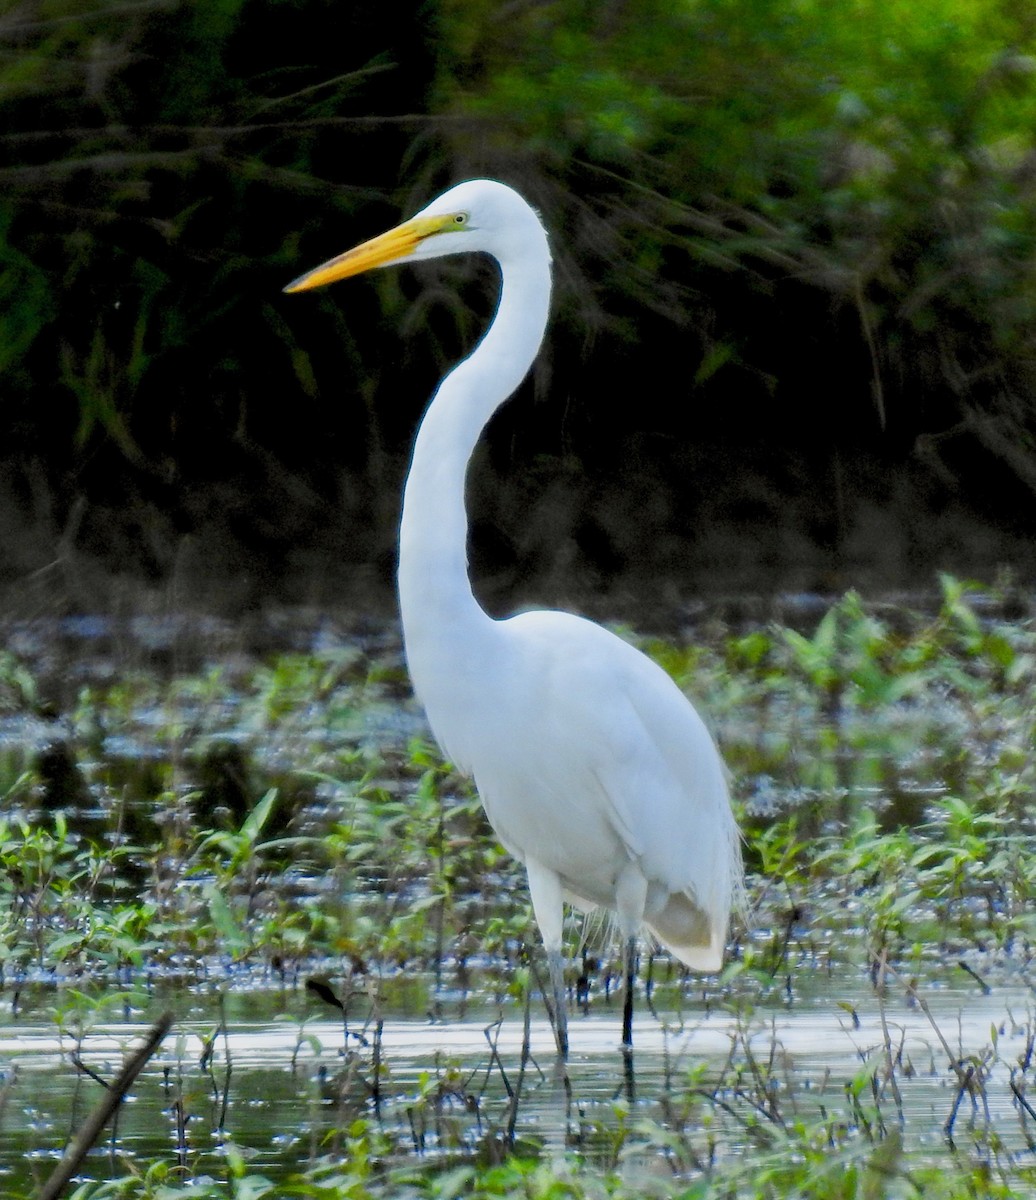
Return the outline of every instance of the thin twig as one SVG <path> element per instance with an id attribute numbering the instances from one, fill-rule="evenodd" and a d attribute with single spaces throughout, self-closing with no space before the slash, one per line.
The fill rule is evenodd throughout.
<path id="1" fill-rule="evenodd" d="M 918 1006 L 925 1016 L 938 1039 L 948 1059 L 948 1064 L 957 1076 L 958 1084 L 965 1087 L 970 1082 L 973 1071 L 970 1067 L 966 1069 L 962 1066 L 959 1056 L 955 1055 L 933 1016 L 926 1000 L 913 984 L 899 976 L 908 995 Z M 886 963 L 884 971 L 898 976 L 897 972 Z"/>
<path id="2" fill-rule="evenodd" d="M 1028 1101 L 1014 1078 L 1011 1078 L 1009 1086 L 1017 1101 L 1033 1120 L 1036 1121 L 1036 1111 Z"/>
<path id="3" fill-rule="evenodd" d="M 960 1081 L 958 1089 L 950 1115 L 944 1126 L 944 1134 L 952 1146 L 953 1143 L 953 1130 L 961 1102 L 966 1092 L 970 1091 L 970 1086 L 974 1072 L 974 1068 L 969 1066 Z"/>
<path id="4" fill-rule="evenodd" d="M 959 961 L 957 966 L 974 979 L 985 995 L 991 994 L 992 989 L 979 974 L 964 961 Z"/>
<path id="5" fill-rule="evenodd" d="M 526 987 L 522 1044 L 517 1082 L 510 1099 L 506 1135 L 508 1148 L 513 1148 L 515 1143 L 515 1130 L 518 1114 L 518 1109 L 524 1081 L 526 1066 L 531 1056 L 531 988 Z"/>
<path id="6" fill-rule="evenodd" d="M 497 1066 L 507 1095 L 509 1099 L 513 1098 L 514 1092 L 499 1054 L 497 1044 L 502 1025 L 502 1018 L 487 1026 L 483 1031 L 490 1048 L 490 1061 L 487 1069 L 486 1080 L 483 1086 L 483 1093 L 488 1082 L 494 1064 Z"/>
<path id="7" fill-rule="evenodd" d="M 896 1068 L 885 1004 L 885 979 L 887 968 L 887 949 L 883 948 L 879 958 L 879 966 L 878 981 L 875 989 L 878 1000 L 878 1007 L 884 1046 L 888 1082 L 891 1088 L 897 1111 L 900 1126 L 905 1127 L 905 1118 L 902 1098 L 896 1076 Z"/>
<path id="8" fill-rule="evenodd" d="M 220 1031 L 223 1039 L 225 1060 L 225 1074 L 220 1099 L 220 1106 L 216 1128 L 221 1137 L 225 1134 L 226 1117 L 229 1105 L 229 1095 L 233 1068 L 230 1048 L 229 1035 L 225 1009 L 225 996 L 221 991 L 219 998 Z"/>
<path id="9" fill-rule="evenodd" d="M 382 1062 L 383 1019 L 379 1012 L 375 1021 L 375 1030 L 372 1050 L 371 1083 L 371 1096 L 375 1115 L 380 1121 L 381 1115 L 381 1084 Z"/>
<path id="10" fill-rule="evenodd" d="M 81 1073 L 86 1075 L 103 1088 L 108 1089 L 110 1085 L 98 1073 L 94 1071 L 83 1062 L 77 1050 L 70 1054 L 70 1061 L 72 1066 Z"/>

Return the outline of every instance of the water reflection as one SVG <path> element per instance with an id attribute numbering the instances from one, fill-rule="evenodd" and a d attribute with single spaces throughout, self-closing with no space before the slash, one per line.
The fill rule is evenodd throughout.
<path id="1" fill-rule="evenodd" d="M 177 989 L 166 996 L 181 1011 L 173 1031 L 143 1073 L 89 1170 L 104 1178 L 104 1154 L 145 1158 L 179 1153 L 199 1173 L 226 1138 L 247 1150 L 253 1166 L 287 1170 L 343 1139 L 357 1115 L 375 1115 L 399 1154 L 468 1151 L 503 1133 L 516 1080 L 521 1076 L 520 1131 L 546 1151 L 568 1144 L 601 1155 L 624 1112 L 619 1013 L 597 1005 L 589 1017 L 573 1016 L 569 1091 L 560 1085 L 549 1022 L 534 1013 L 530 1022 L 532 1058 L 522 1071 L 522 1012 L 469 1002 L 463 1019 L 453 1019 L 455 1004 L 438 1004 L 442 1019 L 388 1014 L 379 1029 L 360 1013 L 346 1025 L 314 1012 L 303 991 L 242 990 L 189 997 Z M 638 1116 L 663 1122 L 695 1089 L 715 1135 L 737 1106 L 769 1107 L 769 1120 L 811 1120 L 855 1090 L 869 1106 L 893 1057 L 900 1099 L 884 1094 L 885 1119 L 903 1118 L 908 1142 L 916 1151 L 958 1111 L 958 1130 L 990 1121 L 1008 1148 L 1026 1145 L 1011 1085 L 1011 1062 L 1032 1046 L 1031 990 L 1020 978 L 984 992 L 975 986 L 930 991 L 923 1006 L 899 987 L 881 1001 L 849 972 L 823 980 L 792 1003 L 735 1012 L 718 1002 L 640 1019 L 635 1057 Z M 41 991 L 16 1019 L 7 1008 L 0 1026 L 0 1061 L 4 1063 L 3 1170 L 10 1180 L 28 1184 L 40 1160 L 51 1160 L 96 1095 L 95 1078 L 111 1078 L 127 1049 L 147 1028 L 139 1016 L 56 1032 L 52 1004 L 60 998 Z M 983 1088 L 961 1098 L 960 1063 L 982 1062 Z M 433 986 L 425 979 L 421 988 L 410 983 L 413 1006 L 426 1006 Z M 762 1064 L 766 1096 L 748 1076 L 745 1063 Z M 377 1057 L 377 1104 L 370 1086 Z M 1000 1043 L 992 1056 L 991 1030 Z"/>

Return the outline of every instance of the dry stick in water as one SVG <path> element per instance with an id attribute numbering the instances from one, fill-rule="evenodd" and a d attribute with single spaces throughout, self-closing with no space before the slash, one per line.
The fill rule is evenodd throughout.
<path id="1" fill-rule="evenodd" d="M 484 1035 L 490 1048 L 490 1060 L 486 1071 L 486 1075 L 480 1095 L 480 1100 L 485 1093 L 494 1065 L 498 1069 L 507 1095 L 510 1100 L 513 1096 L 513 1089 L 509 1080 L 498 1050 L 498 1041 L 503 1023 L 502 1017 L 484 1029 Z"/>
<path id="2" fill-rule="evenodd" d="M 974 1074 L 974 1067 L 969 1064 L 959 1086 L 951 1111 L 950 1115 L 944 1125 L 943 1131 L 946 1138 L 953 1144 L 953 1132 L 960 1105 L 966 1092 L 970 1093 L 970 1087 Z"/>
<path id="3" fill-rule="evenodd" d="M 1023 1110 L 1036 1122 L 1036 1111 L 1026 1098 L 1021 1088 L 1012 1073 L 1012 1077 L 1009 1085 L 1016 1100 Z M 1026 1139 L 1029 1145 L 1031 1151 L 1036 1145 L 1031 1137 L 1026 1134 Z"/>
<path id="4" fill-rule="evenodd" d="M 883 947 L 878 960 L 878 975 L 875 988 L 878 1003 L 886 1065 L 887 1077 L 896 1107 L 900 1128 L 906 1127 L 903 1102 L 897 1080 L 896 1065 L 896 1057 L 893 1052 L 891 1036 L 888 1023 L 884 997 L 885 993 L 885 979 L 888 968 L 887 949 Z"/>
<path id="5" fill-rule="evenodd" d="M 4 1114 L 11 1095 L 14 1089 L 18 1079 L 18 1069 L 16 1065 L 10 1071 L 2 1087 L 0 1087 L 0 1128 L 2 1128 Z"/>
<path id="6" fill-rule="evenodd" d="M 515 1131 L 518 1114 L 518 1109 L 524 1081 L 526 1066 L 531 1056 L 531 988 L 526 986 L 526 990 L 523 1024 L 523 1035 L 519 1068 L 516 1086 L 510 1097 L 506 1134 L 508 1147 L 513 1149 L 515 1142 Z"/>
<path id="7" fill-rule="evenodd" d="M 75 1175 L 106 1124 L 121 1102 L 145 1064 L 150 1059 L 173 1024 L 173 1013 L 165 1012 L 153 1026 L 142 1044 L 127 1059 L 117 1077 L 112 1082 L 82 1125 L 78 1134 L 69 1145 L 54 1171 L 41 1189 L 37 1200 L 57 1200 Z"/>
<path id="8" fill-rule="evenodd" d="M 988 1116 L 988 1102 L 985 1095 L 984 1083 L 972 1064 L 965 1066 L 959 1056 L 955 1055 L 947 1040 L 937 1024 L 925 999 L 912 983 L 902 980 L 908 994 L 918 1005 L 928 1021 L 940 1042 L 947 1056 L 949 1068 L 955 1073 L 958 1084 L 958 1091 L 949 1117 L 943 1128 L 944 1135 L 952 1142 L 954 1128 L 959 1108 L 965 1094 L 974 1098 L 975 1089 L 982 1096 Z M 892 974 L 898 974 L 886 964 L 885 969 Z"/>
<path id="9" fill-rule="evenodd" d="M 372 1052 L 371 1079 L 371 1096 L 375 1117 L 380 1120 L 381 1114 L 381 1084 L 382 1062 L 383 1018 L 379 1013 L 376 1017 L 374 1038 Z"/>
<path id="10" fill-rule="evenodd" d="M 225 1058 L 225 1074 L 222 1089 L 219 1095 L 220 1109 L 216 1127 L 221 1139 L 225 1133 L 226 1118 L 229 1105 L 229 1092 L 232 1074 L 232 1062 L 229 1039 L 229 1033 L 225 1010 L 225 995 L 221 992 L 219 996 L 219 1007 L 220 1029 L 223 1038 Z M 215 1078 L 213 1073 L 213 1083 Z"/>
<path id="11" fill-rule="evenodd" d="M 954 1052 L 936 1021 L 925 998 L 918 990 L 915 985 L 907 980 L 894 968 L 885 961 L 883 969 L 887 974 L 895 976 L 900 979 L 908 995 L 918 1006 L 936 1035 L 947 1057 L 950 1069 L 954 1071 L 959 1085 L 964 1086 L 970 1079 L 972 1072 L 970 1068 L 966 1070 L 959 1058 Z"/>

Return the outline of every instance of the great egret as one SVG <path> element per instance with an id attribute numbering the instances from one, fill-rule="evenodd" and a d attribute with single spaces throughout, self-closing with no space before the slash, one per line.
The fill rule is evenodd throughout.
<path id="1" fill-rule="evenodd" d="M 419 429 L 405 489 L 399 545 L 398 585 L 407 662 L 414 688 L 442 750 L 457 767 L 473 776 L 489 820 L 503 845 L 526 866 L 534 912 L 548 956 L 558 1051 L 568 1053 L 562 947 L 563 903 L 613 910 L 625 941 L 626 981 L 622 1045 L 631 1048 L 635 939 L 643 927 L 690 968 L 709 972 L 722 965 L 730 911 L 742 884 L 740 848 L 720 755 L 697 712 L 663 669 L 624 641 L 588 620 L 560 611 L 527 611 L 500 621 L 485 614 L 472 593 L 467 566 L 466 467 L 489 417 L 519 386 L 539 350 L 546 326 L 552 284 L 547 236 L 534 210 L 512 189 L 496 181 L 474 180 L 448 190 L 408 221 L 301 276 L 284 290 L 297 293 L 375 268 L 467 252 L 487 252 L 500 264 L 501 290 L 496 316 L 474 351 L 442 380 Z"/>

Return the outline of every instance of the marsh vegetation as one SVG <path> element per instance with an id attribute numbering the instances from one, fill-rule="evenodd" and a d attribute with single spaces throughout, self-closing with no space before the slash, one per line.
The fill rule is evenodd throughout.
<path id="1" fill-rule="evenodd" d="M 1031 603 L 1006 588 L 993 595 L 944 578 L 940 596 L 882 603 L 802 597 L 749 610 L 719 604 L 642 642 L 707 711 L 732 771 L 750 874 L 750 902 L 719 978 L 694 978 L 645 948 L 633 1103 L 619 1086 L 619 951 L 603 931 L 570 924 L 573 1059 L 568 1093 L 557 1079 L 540 995 L 542 966 L 521 872 L 496 844 L 470 786 L 439 759 L 410 696 L 393 627 L 296 611 L 237 623 L 177 616 L 7 621 L 0 671 L 0 1174 L 7 1197 L 32 1195 L 128 1049 L 158 1014 L 171 1009 L 175 1025 L 89 1158 L 73 1193 L 80 1200 L 110 1197 L 497 1195 L 550 1196 L 1029 1196 L 1036 1182 L 1032 1000 L 1036 651 Z"/>

